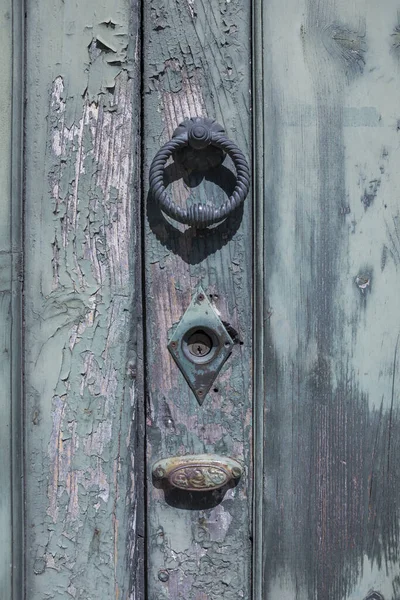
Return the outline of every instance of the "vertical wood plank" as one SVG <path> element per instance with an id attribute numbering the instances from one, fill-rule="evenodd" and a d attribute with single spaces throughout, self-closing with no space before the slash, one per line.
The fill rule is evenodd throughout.
<path id="1" fill-rule="evenodd" d="M 216 228 L 202 231 L 179 226 L 167 220 L 148 198 L 145 243 L 148 396 L 147 415 L 148 507 L 148 598 L 191 598 L 199 600 L 243 597 L 248 598 L 250 593 L 251 439 L 251 199 L 247 200 L 244 211 Z M 176 126 L 186 117 L 205 116 L 217 119 L 249 158 L 250 146 L 250 4 L 237 1 L 221 2 L 154 0 L 144 4 L 144 135 L 145 185 L 150 163 L 156 152 L 171 136 Z M 237 332 L 235 349 L 201 407 L 168 352 L 167 345 L 174 324 L 180 320 L 200 283 L 223 319 Z M 212 506 L 197 504 L 195 495 L 180 506 L 167 501 L 162 490 L 155 488 L 151 479 L 151 465 L 160 458 L 190 453 L 217 453 L 238 458 L 245 464 L 245 476 L 237 488 L 228 491 L 223 501 Z M 168 168 L 172 181 L 168 189 L 178 203 L 185 205 L 190 196 L 198 201 L 221 203 L 234 184 L 234 171 L 228 161 L 225 166 L 196 184 L 182 181 L 182 172 Z"/>
<path id="2" fill-rule="evenodd" d="M 273 0 L 264 5 L 263 38 L 255 53 L 262 53 L 264 92 L 263 124 L 265 236 L 264 261 L 265 293 L 265 333 L 264 356 L 266 400 L 265 422 L 263 556 L 264 597 L 269 600 L 360 599 L 398 600 L 400 592 L 399 566 L 400 498 L 399 293 L 399 234 L 400 202 L 398 100 L 400 91 L 398 3 L 359 0 L 317 2 L 313 0 Z"/>
<path id="3" fill-rule="evenodd" d="M 264 457 L 265 439 L 264 432 L 265 386 L 264 352 L 265 336 L 264 256 L 265 238 L 264 215 L 265 211 L 264 192 L 265 165 L 264 158 L 264 104 L 265 88 L 263 84 L 264 70 L 263 39 L 264 5 L 263 1 L 253 0 L 252 5 L 252 79 L 253 179 L 253 319 L 253 445 L 253 491 L 252 524 L 252 599 L 262 600 L 264 596 L 264 576 L 263 567 L 264 533 L 263 525 L 264 521 Z"/>
<path id="4" fill-rule="evenodd" d="M 23 521 L 22 506 L 21 381 L 21 238 L 22 143 L 21 134 L 22 130 L 23 74 L 23 3 L 1 0 L 0 5 L 0 53 L 2 58 L 0 68 L 1 79 L 0 102 L 2 109 L 0 117 L 0 343 L 0 431 L 1 449 L 0 482 L 0 565 L 1 597 L 5 599 L 17 599 L 21 597 L 23 561 L 22 541 Z"/>
<path id="5" fill-rule="evenodd" d="M 11 2 L 3 1 L 0 6 L 1 14 L 0 36 L 4 59 L 2 63 L 1 72 L 4 83 L 0 91 L 3 110 L 0 120 L 0 151 L 2 160 L 0 160 L 0 179 L 4 192 L 1 197 L 1 253 L 1 278 L 2 282 L 0 294 L 0 323 L 1 329 L 0 350 L 1 354 L 0 369 L 0 380 L 3 393 L 0 405 L 0 435 L 2 440 L 0 477 L 3 492 L 1 496 L 0 513 L 0 536 L 1 548 L 0 577 L 4 585 L 6 597 L 11 597 L 12 591 L 12 581 L 10 569 L 10 565 L 12 554 L 12 500 L 11 463 L 12 456 L 11 445 L 11 372 L 10 350 L 11 346 L 11 283 L 12 279 L 11 268 L 10 212 L 11 196 L 11 183 L 10 179 L 11 165 L 11 138 L 12 134 L 10 125 L 12 108 L 11 96 L 12 82 L 12 30 L 10 26 L 11 14 Z"/>
<path id="6" fill-rule="evenodd" d="M 26 284 L 25 288 L 26 354 L 26 597 L 30 600 L 47 598 L 128 599 L 140 598 L 143 588 L 141 580 L 143 527 L 140 500 L 143 492 L 141 434 L 142 393 L 139 152 L 140 145 L 139 8 L 137 1 L 94 0 L 71 3 L 58 0 L 35 0 L 27 6 L 26 209 Z"/>

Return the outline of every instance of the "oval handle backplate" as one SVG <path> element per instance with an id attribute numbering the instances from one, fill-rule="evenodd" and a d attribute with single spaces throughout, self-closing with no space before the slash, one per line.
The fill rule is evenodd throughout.
<path id="1" fill-rule="evenodd" d="M 200 455 L 192 455 L 173 457 L 159 460 L 153 466 L 152 472 L 155 483 L 162 484 L 158 487 L 165 485 L 183 490 L 204 492 L 236 485 L 243 472 L 243 467 L 237 460 L 227 457 L 210 454 L 204 454 Z"/>

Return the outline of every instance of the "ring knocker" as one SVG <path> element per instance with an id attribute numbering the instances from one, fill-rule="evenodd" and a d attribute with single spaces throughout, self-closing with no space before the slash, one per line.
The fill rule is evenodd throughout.
<path id="1" fill-rule="evenodd" d="M 226 137 L 223 127 L 210 118 L 193 117 L 185 121 L 174 131 L 172 139 L 165 144 L 157 153 L 152 162 L 149 174 L 150 192 L 164 213 L 173 219 L 183 224 L 203 228 L 224 220 L 243 203 L 248 193 L 250 184 L 250 170 L 244 155 L 237 145 Z M 236 171 L 236 184 L 232 194 L 219 208 L 211 204 L 198 203 L 186 208 L 182 208 L 173 201 L 166 191 L 163 179 L 165 166 L 171 155 L 185 147 L 189 147 L 195 151 L 201 151 L 210 146 L 220 150 L 220 164 L 227 153 L 232 158 Z"/>

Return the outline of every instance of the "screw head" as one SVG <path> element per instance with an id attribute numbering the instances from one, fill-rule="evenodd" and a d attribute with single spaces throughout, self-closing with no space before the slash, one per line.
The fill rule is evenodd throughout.
<path id="1" fill-rule="evenodd" d="M 203 123 L 196 121 L 193 125 L 188 132 L 188 142 L 191 147 L 197 150 L 202 149 L 206 147 L 211 143 L 211 139 L 212 135 L 210 128 Z"/>
<path id="2" fill-rule="evenodd" d="M 153 472 L 153 476 L 158 479 L 162 479 L 165 475 L 165 471 L 162 467 L 158 466 Z"/>
<path id="3" fill-rule="evenodd" d="M 192 130 L 192 136 L 195 138 L 200 139 L 204 138 L 207 134 L 205 127 L 202 125 L 195 125 Z"/>
<path id="4" fill-rule="evenodd" d="M 158 579 L 163 582 L 167 582 L 169 579 L 169 574 L 167 570 L 166 570 L 163 569 L 158 572 Z"/>
<path id="5" fill-rule="evenodd" d="M 198 294 L 198 297 L 197 297 L 199 301 L 203 301 L 205 297 L 203 293 Z"/>
<path id="6" fill-rule="evenodd" d="M 233 467 L 231 471 L 232 475 L 235 479 L 240 478 L 240 477 L 242 473 L 240 468 L 238 467 Z"/>

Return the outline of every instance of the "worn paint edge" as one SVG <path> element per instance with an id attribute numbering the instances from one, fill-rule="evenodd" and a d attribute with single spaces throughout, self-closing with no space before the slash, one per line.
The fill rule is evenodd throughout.
<path id="1" fill-rule="evenodd" d="M 264 68 L 263 51 L 263 23 L 264 17 L 263 0 L 252 0 L 252 121 L 253 143 L 252 149 L 253 179 L 253 340 L 253 446 L 252 450 L 253 466 L 253 491 L 252 495 L 253 511 L 252 534 L 253 538 L 252 555 L 252 600 L 263 600 L 263 519 L 264 501 L 263 497 L 264 461 L 264 400 L 265 396 L 264 365 L 264 317 L 265 313 L 264 298 L 264 181 L 265 164 L 264 151 L 265 146 L 264 131 L 264 96 L 263 73 Z"/>
<path id="2" fill-rule="evenodd" d="M 142 497 L 141 510 L 139 514 L 142 518 L 143 526 L 140 550 L 142 558 L 140 576 L 140 583 L 136 600 L 146 600 L 149 596 L 149 559 L 148 552 L 149 526 L 148 515 L 149 515 L 147 482 L 148 478 L 147 451 L 147 415 L 149 398 L 148 379 L 148 366 L 149 354 L 147 344 L 147 327 L 146 294 L 146 196 L 147 182 L 145 164 L 146 147 L 144 134 L 146 125 L 145 120 L 145 56 L 147 33 L 147 25 L 145 17 L 145 0 L 139 0 L 140 44 L 140 87 L 141 101 L 139 120 L 140 124 L 139 145 L 139 154 L 140 158 L 138 170 L 140 174 L 140 180 L 139 184 L 141 201 L 139 215 L 140 222 L 138 231 L 140 236 L 139 244 L 140 252 L 140 292 L 142 328 L 141 346 L 143 359 L 142 387 L 143 399 L 140 416 L 142 420 L 141 434 L 142 466 L 139 483 L 142 489 Z"/>
<path id="3" fill-rule="evenodd" d="M 136 185 L 139 196 L 139 208 L 136 217 L 137 248 L 138 256 L 135 262 L 136 280 L 136 305 L 139 309 L 140 316 L 136 315 L 137 338 L 136 360 L 139 364 L 138 355 L 140 356 L 141 367 L 137 380 L 138 391 L 141 397 L 137 410 L 137 433 L 135 453 L 135 460 L 136 464 L 135 475 L 138 490 L 137 503 L 137 520 L 140 525 L 136 533 L 135 546 L 136 553 L 135 588 L 135 596 L 131 593 L 135 600 L 146 600 L 147 596 L 147 494 L 146 427 L 147 377 L 146 319 L 145 256 L 145 224 L 146 220 L 144 158 L 144 95 L 145 91 L 144 78 L 144 51 L 145 37 L 144 0 L 137 0 L 137 28 L 139 60 L 139 66 L 135 76 L 141 100 L 138 104 L 137 149 Z M 132 15 L 134 10 L 131 4 Z"/>
<path id="4" fill-rule="evenodd" d="M 11 518 L 12 536 L 12 555 L 11 559 L 12 571 L 12 600 L 19 600 L 24 596 L 24 511 L 23 452 L 23 443 L 24 439 L 23 428 L 23 332 L 22 328 L 23 314 L 22 302 L 23 292 L 22 274 L 23 270 L 23 191 L 24 187 L 23 162 L 24 100 L 25 78 L 25 29 L 24 25 L 25 5 L 24 0 L 12 0 L 12 110 L 11 133 L 12 146 L 11 153 L 11 192 L 10 196 L 11 260 L 12 277 L 11 286 L 12 297 L 11 308 L 12 328 L 11 339 L 11 456 L 12 510 Z"/>

